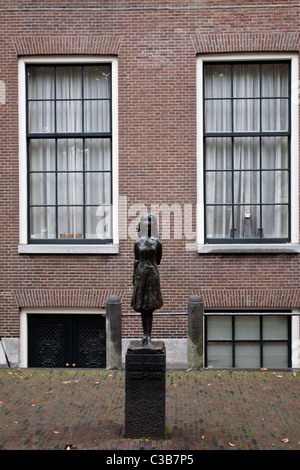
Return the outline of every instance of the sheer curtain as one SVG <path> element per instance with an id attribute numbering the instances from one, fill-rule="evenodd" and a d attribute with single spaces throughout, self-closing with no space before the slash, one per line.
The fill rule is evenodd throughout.
<path id="1" fill-rule="evenodd" d="M 288 111 L 289 107 L 288 92 L 288 64 L 246 64 L 205 65 L 205 134 L 206 206 L 206 232 L 208 238 L 255 238 L 259 237 L 272 238 L 283 238 L 288 236 L 288 136 L 276 136 L 277 131 L 288 133 Z"/>
<path id="2" fill-rule="evenodd" d="M 98 136 L 110 132 L 110 66 L 84 66 L 30 67 L 28 74 L 28 116 L 30 193 L 30 231 L 32 239 L 77 238 L 111 238 L 111 139 Z M 106 219 L 102 229 L 97 231 L 101 217 Z"/>

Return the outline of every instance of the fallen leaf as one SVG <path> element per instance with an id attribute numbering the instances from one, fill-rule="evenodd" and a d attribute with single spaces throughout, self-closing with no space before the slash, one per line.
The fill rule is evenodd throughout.
<path id="1" fill-rule="evenodd" d="M 51 391 L 47 391 L 49 392 L 45 392 L 45 396 L 46 395 L 54 393 Z"/>
<path id="2" fill-rule="evenodd" d="M 101 382 L 97 382 L 96 380 L 95 384 L 97 385 Z"/>
<path id="3" fill-rule="evenodd" d="M 3 402 L 1 400 L 0 405 L 1 405 L 5 402 Z"/>
<path id="4" fill-rule="evenodd" d="M 59 434 L 59 431 L 53 431 L 54 434 Z"/>
<path id="5" fill-rule="evenodd" d="M 61 383 L 66 384 L 72 382 L 70 381 L 64 381 Z"/>
<path id="6" fill-rule="evenodd" d="M 233 443 L 229 442 L 229 446 L 235 447 L 235 445 Z"/>
<path id="7" fill-rule="evenodd" d="M 281 440 L 282 442 L 287 443 L 289 442 L 289 439 L 287 438 L 285 438 Z"/>
<path id="8" fill-rule="evenodd" d="M 278 378 L 282 378 L 282 375 L 277 375 Z"/>
<path id="9" fill-rule="evenodd" d="M 201 439 L 204 440 L 205 439 L 205 435 L 201 436 Z"/>

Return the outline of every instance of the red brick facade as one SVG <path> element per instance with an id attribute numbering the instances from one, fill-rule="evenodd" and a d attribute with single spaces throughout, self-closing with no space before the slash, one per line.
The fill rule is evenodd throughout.
<path id="1" fill-rule="evenodd" d="M 127 207 L 139 203 L 150 209 L 151 204 L 192 205 L 192 230 L 196 233 L 197 174 L 197 102 L 196 62 L 198 55 L 220 53 L 300 52 L 299 16 L 299 4 L 293 0 L 281 1 L 208 1 L 180 0 L 155 2 L 143 1 L 53 1 L 17 2 L 10 0 L 0 3 L 1 30 L 0 35 L 1 90 L 0 115 L 1 154 L 0 163 L 1 236 L 0 335 L 6 337 L 19 337 L 21 307 L 104 307 L 109 294 L 119 294 L 122 304 L 124 337 L 141 335 L 140 319 L 131 309 L 133 257 L 133 239 L 120 239 L 118 255 L 59 255 L 19 254 L 19 142 L 18 113 L 18 58 L 39 55 L 113 56 L 118 58 L 119 196 L 126 197 Z M 154 337 L 186 338 L 186 312 L 189 295 L 200 294 L 206 309 L 300 309 L 300 262 L 298 254 L 277 253 L 235 254 L 199 253 L 186 250 L 187 239 L 174 237 L 174 228 L 171 224 L 171 239 L 163 239 L 163 259 L 159 269 L 164 303 L 161 314 L 154 317 Z M 135 216 L 128 216 L 128 223 L 134 220 Z"/>

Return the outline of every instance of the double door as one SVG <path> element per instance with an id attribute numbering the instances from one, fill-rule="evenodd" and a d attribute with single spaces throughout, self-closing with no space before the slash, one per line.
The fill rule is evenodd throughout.
<path id="1" fill-rule="evenodd" d="M 96 368 L 104 368 L 106 365 L 106 323 L 104 315 L 61 315 L 57 314 L 53 315 L 42 315 L 34 314 L 28 316 L 28 367 L 48 367 L 59 368 L 63 367 Z"/>

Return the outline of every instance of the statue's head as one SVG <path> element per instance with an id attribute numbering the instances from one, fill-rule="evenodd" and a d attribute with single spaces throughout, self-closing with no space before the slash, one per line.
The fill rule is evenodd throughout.
<path id="1" fill-rule="evenodd" d="M 158 238 L 158 232 L 157 221 L 156 217 L 152 214 L 148 213 L 141 216 L 140 223 L 138 229 L 138 233 L 139 237 L 149 237 Z"/>

